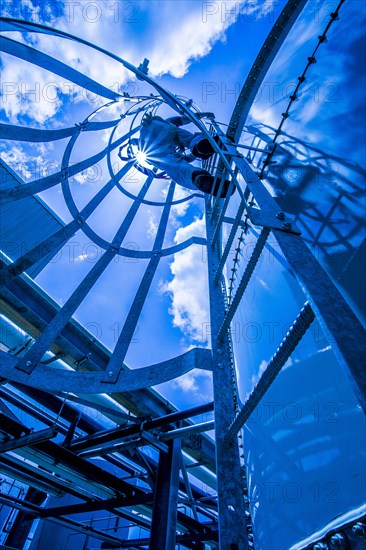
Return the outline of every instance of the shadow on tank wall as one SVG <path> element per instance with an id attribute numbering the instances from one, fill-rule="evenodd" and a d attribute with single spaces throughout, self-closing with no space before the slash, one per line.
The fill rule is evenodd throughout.
<path id="1" fill-rule="evenodd" d="M 265 177 L 281 209 L 290 215 L 302 232 L 304 239 L 361 320 L 366 324 L 366 296 L 360 283 L 366 279 L 366 234 L 365 225 L 366 171 L 362 166 L 334 154 L 329 154 L 305 141 L 282 132 L 282 142 L 276 145 L 275 152 L 265 172 Z M 267 125 L 247 126 L 246 131 L 253 135 L 252 145 L 263 148 L 263 142 L 272 143 L 268 134 L 276 130 Z M 267 155 L 247 157 L 252 162 L 260 167 Z M 323 149 L 327 149 L 326 142 Z"/>

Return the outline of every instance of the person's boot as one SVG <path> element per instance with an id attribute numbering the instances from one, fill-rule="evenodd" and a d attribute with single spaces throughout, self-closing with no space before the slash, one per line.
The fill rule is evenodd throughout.
<path id="1" fill-rule="evenodd" d="M 213 191 L 214 182 L 215 178 L 208 172 L 204 170 L 199 170 L 192 173 L 192 180 L 195 186 L 201 191 L 208 194 L 212 193 L 215 198 L 218 194 L 220 184 L 219 179 L 216 183 Z M 225 198 L 227 195 L 231 181 L 225 180 L 221 193 L 220 198 Z M 235 192 L 236 188 L 235 184 L 233 184 L 231 195 Z"/>
<path id="2" fill-rule="evenodd" d="M 203 160 L 206 160 L 212 156 L 215 152 L 215 151 L 211 144 L 207 138 L 203 138 L 193 146 L 191 151 L 194 156 Z"/>
<path id="3" fill-rule="evenodd" d="M 193 155 L 204 160 L 206 160 L 212 156 L 215 152 L 215 151 L 209 140 L 207 138 L 203 138 L 193 146 L 192 151 Z M 222 148 L 222 143 L 218 133 L 213 136 L 214 141 Z M 234 142 L 234 139 L 229 136 L 225 136 L 231 141 Z"/>

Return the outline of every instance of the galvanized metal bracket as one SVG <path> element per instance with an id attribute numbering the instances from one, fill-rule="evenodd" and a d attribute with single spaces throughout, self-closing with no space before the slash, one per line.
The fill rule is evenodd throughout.
<path id="1" fill-rule="evenodd" d="M 142 439 L 149 445 L 150 445 L 159 451 L 166 453 L 169 453 L 169 449 L 168 445 L 163 442 L 149 432 L 147 431 L 142 431 L 141 434 Z"/>
<path id="2" fill-rule="evenodd" d="M 38 388 L 49 392 L 70 391 L 77 393 L 96 393 L 133 391 L 157 385 L 183 375 L 195 368 L 212 371 L 212 359 L 210 349 L 195 348 L 182 355 L 166 361 L 145 367 L 131 370 L 124 365 L 119 376 L 116 380 L 108 376 L 109 372 L 93 372 L 69 371 L 52 368 L 51 366 L 39 364 L 32 372 L 27 373 L 19 369 L 15 368 L 19 359 L 4 352 L 0 352 L 1 367 L 0 371 L 2 376 L 6 379 Z"/>
<path id="3" fill-rule="evenodd" d="M 284 212 L 280 211 L 274 216 L 271 211 L 264 214 L 262 210 L 257 208 L 252 207 L 248 207 L 247 211 L 249 216 L 249 218 L 253 225 L 267 227 L 271 229 L 275 229 L 289 233 L 297 235 L 301 235 L 301 231 L 299 229 L 290 217 Z"/>

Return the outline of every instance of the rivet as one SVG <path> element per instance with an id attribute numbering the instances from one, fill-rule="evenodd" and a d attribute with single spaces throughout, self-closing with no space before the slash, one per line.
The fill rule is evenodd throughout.
<path id="1" fill-rule="evenodd" d="M 33 364 L 32 363 L 31 361 L 26 361 L 26 366 L 29 367 Z"/>
<path id="2" fill-rule="evenodd" d="M 341 533 L 337 533 L 330 537 L 330 544 L 331 548 L 337 548 L 335 549 L 345 550 L 347 547 L 347 540 L 345 536 Z"/>
<path id="3" fill-rule="evenodd" d="M 357 522 L 356 524 L 352 526 L 352 533 L 356 536 L 360 537 L 362 540 L 366 540 L 366 526 L 365 524 L 361 522 Z"/>

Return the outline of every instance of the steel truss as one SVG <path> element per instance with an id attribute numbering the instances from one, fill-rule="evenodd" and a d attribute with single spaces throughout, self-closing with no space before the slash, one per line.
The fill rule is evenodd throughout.
<path id="1" fill-rule="evenodd" d="M 235 218 L 226 217 L 230 194 L 224 201 L 210 197 L 205 202 L 207 239 L 195 238 L 166 249 L 163 245 L 172 205 L 194 197 L 204 198 L 198 193 L 174 202 L 175 182 L 170 185 L 165 203 L 153 203 L 163 209 L 152 251 L 132 251 L 123 247 L 123 240 L 132 225 L 141 204 L 149 203 L 145 197 L 154 176 L 150 174 L 135 198 L 121 185 L 121 179 L 134 165 L 129 160 L 117 175 L 111 170 L 110 152 L 127 143 L 139 128 L 138 123 L 125 135 L 112 141 L 120 119 L 101 123 L 92 122 L 92 114 L 77 127 L 49 131 L 2 125 L 5 139 L 41 142 L 70 138 L 63 157 L 61 171 L 21 186 L 7 177 L 0 190 L 0 199 L 4 205 L 25 199 L 60 183 L 73 221 L 12 262 L 2 256 L 0 267 L 1 300 L 5 316 L 32 336 L 22 350 L 1 350 L 0 426 L 0 470 L 30 487 L 24 500 L 5 493 L 0 496 L 1 503 L 20 511 L 6 542 L 20 548 L 24 543 L 33 518 L 54 522 L 102 541 L 102 548 L 144 548 L 173 550 L 178 543 L 185 548 L 204 549 L 205 545 L 223 550 L 243 550 L 252 546 L 245 497 L 245 470 L 239 456 L 237 435 L 315 318 L 332 341 L 337 358 L 347 374 L 361 406 L 365 410 L 366 376 L 361 367 L 366 345 L 365 332 L 354 314 L 307 247 L 288 215 L 280 210 L 257 174 L 212 118 L 210 133 L 189 103 L 160 87 L 145 72 L 122 59 L 71 35 L 31 23 L 1 18 L 3 31 L 43 32 L 93 47 L 115 60 L 154 88 L 158 96 L 136 98 L 140 114 L 153 105 L 165 104 L 187 117 L 208 137 L 217 154 L 207 166 L 216 175 L 219 188 L 228 173 L 241 196 Z M 213 350 L 195 349 L 170 361 L 132 371 L 123 363 L 161 258 L 169 256 L 194 244 L 207 248 Z M 240 408 L 236 388 L 235 368 L 229 327 L 271 233 L 276 239 L 304 294 L 304 306 L 245 404 Z M 73 314 L 117 255 L 148 260 L 148 265 L 112 354 L 73 319 Z M 47 296 L 23 273 L 81 230 L 105 250 L 104 254 L 61 308 Z M 279 48 L 307 0 L 288 1 L 252 68 L 235 109 L 226 134 L 237 140 L 259 86 Z M 197 367 L 213 372 L 214 403 L 179 412 L 149 388 L 186 373 Z M 1 42 L 3 52 L 28 60 L 104 97 L 111 102 L 135 99 L 114 93 L 58 60 L 3 35 Z M 106 242 L 88 226 L 88 219 L 114 187 L 134 200 L 112 242 Z M 250 225 L 262 228 L 251 258 L 234 294 L 227 297 L 223 277 L 238 227 L 245 232 Z M 70 192 L 69 178 L 107 157 L 111 179 L 80 212 Z M 128 541 L 69 517 L 105 509 L 151 535 Z M 112 128 L 109 145 L 95 156 L 70 166 L 70 156 L 80 133 Z M 92 395 L 109 392 L 121 407 L 120 411 L 101 404 L 103 413 L 116 417 L 118 426 L 109 429 L 72 405 L 72 399 L 99 410 Z M 8 409 L 9 404 L 49 427 L 34 432 Z M 216 473 L 217 484 L 203 492 L 187 473 L 193 472 L 196 480 L 207 479 L 205 469 Z M 65 493 L 75 498 L 73 505 L 45 506 L 47 495 L 59 496 Z M 190 418 L 214 411 L 214 420 L 195 424 Z M 230 237 L 224 247 L 220 241 L 223 223 L 231 225 Z M 117 469 L 114 475 L 92 460 L 97 457 Z M 141 452 L 141 447 L 147 445 L 159 455 L 157 460 Z M 60 357 L 73 371 L 52 368 Z M 203 433 L 215 427 L 215 443 Z M 90 399 L 79 399 L 77 393 L 90 394 Z M 140 487 L 135 480 L 144 480 Z"/>

